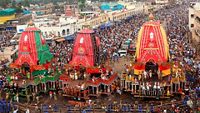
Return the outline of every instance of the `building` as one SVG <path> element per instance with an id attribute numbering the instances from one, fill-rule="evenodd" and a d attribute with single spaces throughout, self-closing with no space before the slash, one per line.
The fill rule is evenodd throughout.
<path id="1" fill-rule="evenodd" d="M 168 4 L 169 2 L 169 0 L 155 0 L 155 3 L 158 4 Z"/>
<path id="2" fill-rule="evenodd" d="M 33 21 L 36 27 L 38 27 L 42 32 L 42 33 L 46 39 L 56 37 L 64 37 L 68 35 L 71 35 L 78 30 L 80 30 L 79 26 L 76 23 L 77 20 L 73 18 L 66 18 L 62 17 L 58 20 L 60 21 L 54 21 L 56 20 L 46 18 L 40 19 L 36 19 Z M 17 25 L 17 33 L 22 33 L 25 29 L 28 26 L 26 25 Z"/>
<path id="3" fill-rule="evenodd" d="M 149 0 L 152 4 L 161 5 L 165 5 L 173 3 L 177 1 L 178 0 Z"/>
<path id="4" fill-rule="evenodd" d="M 132 8 L 120 11 L 111 12 L 105 13 L 90 12 L 81 12 L 88 15 L 83 18 L 78 18 L 76 15 L 75 17 L 71 16 L 66 16 L 66 14 L 61 15 L 59 18 L 55 18 L 53 14 L 51 15 L 46 15 L 36 16 L 33 18 L 33 22 L 35 25 L 35 26 L 39 28 L 46 39 L 51 39 L 59 37 L 66 37 L 72 35 L 77 32 L 81 30 L 85 27 L 87 26 L 90 28 L 95 28 L 107 23 L 114 21 L 119 21 L 122 19 L 128 18 L 129 17 L 143 10 L 143 7 L 136 9 L 133 6 Z M 17 33 L 20 34 L 24 31 L 27 25 L 25 24 L 21 25 L 18 25 L 17 28 Z M 90 13 L 91 13 L 96 16 L 89 16 Z M 13 40 L 15 39 L 16 41 L 19 39 L 14 37 Z M 18 37 L 20 36 L 16 35 L 14 36 Z M 68 14 L 70 13 L 69 11 Z"/>
<path id="5" fill-rule="evenodd" d="M 189 13 L 189 28 L 192 34 L 192 37 L 190 41 L 191 41 L 192 45 L 194 45 L 196 47 L 196 51 L 199 52 L 200 50 L 200 3 L 194 3 L 194 2 L 190 4 Z"/>
<path id="6" fill-rule="evenodd" d="M 52 14 L 54 12 L 55 8 L 55 7 L 53 3 L 48 3 L 50 4 L 46 4 L 42 6 L 35 5 L 31 5 L 30 8 L 31 11 L 34 12 L 38 15 L 42 15 L 45 14 L 43 15 Z"/>

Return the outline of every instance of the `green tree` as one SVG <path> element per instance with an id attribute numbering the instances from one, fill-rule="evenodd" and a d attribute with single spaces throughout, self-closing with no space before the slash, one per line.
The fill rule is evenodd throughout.
<path id="1" fill-rule="evenodd" d="M 17 6 L 16 8 L 15 6 L 16 12 L 17 13 L 21 13 L 23 11 L 21 7 Z"/>
<path id="2" fill-rule="evenodd" d="M 25 0 L 22 2 L 23 6 L 29 7 L 30 5 L 29 0 Z"/>
<path id="3" fill-rule="evenodd" d="M 0 6 L 4 8 L 7 8 L 8 4 L 12 3 L 11 2 L 11 0 L 0 0 Z"/>
<path id="4" fill-rule="evenodd" d="M 12 7 L 16 7 L 16 1 L 14 0 L 12 2 Z"/>
<path id="5" fill-rule="evenodd" d="M 78 4 L 80 9 L 82 9 L 86 6 L 85 5 L 86 0 L 78 0 Z"/>

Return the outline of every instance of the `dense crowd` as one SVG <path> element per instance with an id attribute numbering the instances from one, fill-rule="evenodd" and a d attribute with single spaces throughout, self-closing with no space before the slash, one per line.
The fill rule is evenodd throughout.
<path id="1" fill-rule="evenodd" d="M 195 90 L 198 89 L 199 91 L 200 83 L 199 85 L 200 77 L 200 61 L 199 57 L 196 53 L 195 49 L 189 42 L 191 35 L 190 37 L 190 32 L 188 26 L 188 10 L 184 10 L 189 7 L 189 3 L 190 2 L 186 1 L 181 4 L 175 4 L 168 6 L 162 8 L 155 12 L 155 18 L 163 23 L 169 37 L 169 41 L 168 39 L 170 45 L 169 50 L 170 48 L 170 53 L 171 61 L 178 64 L 183 70 L 185 75 L 186 75 L 188 85 L 191 90 Z M 134 19 L 129 19 L 123 20 L 120 22 L 121 24 L 116 23 L 112 26 L 103 30 L 99 29 L 98 35 L 101 39 L 101 44 L 103 52 L 104 50 L 108 51 L 108 55 L 112 55 L 112 54 L 120 49 L 120 45 L 130 38 L 136 38 L 137 36 L 138 31 L 141 25 L 146 21 L 147 15 L 143 14 L 138 14 L 137 16 L 133 16 Z M 199 95 L 197 92 L 195 96 L 190 96 L 191 99 L 195 100 L 197 95 Z M 175 110 L 180 112 L 178 105 L 174 110 Z M 111 56 L 107 56 L 108 58 L 112 58 Z M 181 108 L 181 110 L 183 109 L 185 108 Z"/>
<path id="2" fill-rule="evenodd" d="M 112 26 L 109 26 L 102 29 L 102 28 L 97 29 L 97 31 L 96 33 L 99 38 L 100 36 L 101 44 L 100 56 L 106 59 L 108 58 L 112 59 L 115 54 L 121 49 L 123 44 L 128 40 L 130 39 L 133 41 L 135 40 L 139 31 L 140 27 L 145 21 L 146 20 L 142 18 L 147 18 L 147 15 L 145 14 L 140 14 L 140 13 L 131 17 L 120 21 L 114 22 Z"/>
<path id="3" fill-rule="evenodd" d="M 4 51 L 6 47 L 12 46 L 11 42 L 10 41 L 14 35 L 14 32 L 17 32 L 14 30 L 9 30 L 11 31 L 7 30 L 9 31 L 0 31 L 0 53 L 3 54 Z M 6 58 L 3 57 L 5 56 L 1 55 L 0 60 L 0 65 L 3 65 L 9 62 L 10 61 Z M 15 48 L 15 46 L 13 46 L 13 51 Z"/>
<path id="4" fill-rule="evenodd" d="M 170 54 L 172 62 L 178 62 L 181 67 L 183 68 L 186 75 L 187 79 L 194 83 L 198 83 L 198 84 L 195 84 L 195 86 L 199 87 L 199 80 L 200 74 L 199 69 L 200 71 L 200 62 L 199 55 L 196 54 L 196 50 L 195 49 L 189 42 L 191 35 L 190 37 L 190 33 L 188 25 L 188 11 L 186 10 L 188 6 L 189 5 L 185 3 L 182 5 L 178 4 L 174 6 L 168 6 L 166 11 L 164 8 L 156 12 L 156 16 L 162 21 L 166 21 L 166 27 L 167 33 L 169 37 L 170 49 Z M 194 79 L 195 77 L 195 81 Z"/>
<path id="5" fill-rule="evenodd" d="M 2 48 L 7 47 L 11 45 L 10 41 L 13 36 L 14 36 L 12 32 L 10 31 L 3 31 L 1 35 L 0 36 L 0 47 Z"/>
<path id="6" fill-rule="evenodd" d="M 154 14 L 155 18 L 163 23 L 169 37 L 170 51 L 171 62 L 179 64 L 184 70 L 185 75 L 186 75 L 189 88 L 196 93 L 192 93 L 185 98 L 187 101 L 192 100 L 194 104 L 198 105 L 198 101 L 196 102 L 197 98 L 199 98 L 200 88 L 200 60 L 196 50 L 192 46 L 189 42 L 190 34 L 188 26 L 188 13 L 187 9 L 190 3 L 186 1 L 181 4 L 174 4 L 170 6 L 166 6 L 158 10 Z M 131 17 L 117 22 L 113 22 L 112 25 L 104 28 L 100 27 L 96 29 L 96 35 L 100 38 L 101 42 L 99 53 L 100 53 L 100 57 L 102 61 L 109 58 L 112 59 L 113 55 L 117 53 L 125 41 L 130 40 L 135 41 L 137 37 L 139 30 L 142 25 L 147 20 L 148 14 L 136 14 Z M 51 66 L 64 70 L 67 63 L 71 60 L 73 44 L 66 42 L 57 43 L 55 42 L 50 45 L 50 52 L 54 55 L 54 59 Z M 171 112 L 182 113 L 186 112 L 190 112 L 192 106 L 185 107 L 184 104 L 176 104 L 172 102 L 171 106 L 157 107 L 157 109 L 153 109 L 154 111 Z M 1 48 L 9 45 L 9 41 L 11 38 L 11 34 L 4 32 L 2 40 L 0 44 Z M 1 78 L 0 81 L 0 88 L 5 80 L 4 75 L 10 75 L 12 71 L 10 69 L 4 68 L 0 73 Z M 122 107 L 123 111 L 127 111 L 127 109 L 131 109 L 130 105 L 125 105 Z M 109 106 L 113 109 L 113 105 Z M 142 109 L 138 107 L 139 111 Z"/>
<path id="7" fill-rule="evenodd" d="M 63 42 L 57 43 L 56 42 L 51 44 L 50 46 L 50 50 L 52 54 L 53 54 L 55 59 L 52 65 L 54 66 L 58 66 L 61 70 L 62 69 L 66 66 L 63 66 L 68 63 L 69 63 L 69 62 L 71 59 L 72 53 L 72 49 L 73 45 L 72 43 L 68 43 L 67 41 Z"/>

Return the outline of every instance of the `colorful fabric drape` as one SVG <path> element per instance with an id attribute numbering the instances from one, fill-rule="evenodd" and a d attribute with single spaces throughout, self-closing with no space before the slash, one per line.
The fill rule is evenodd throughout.
<path id="1" fill-rule="evenodd" d="M 43 39 L 44 40 L 42 37 L 43 37 L 40 32 L 41 31 L 36 31 L 35 34 L 36 46 L 38 55 L 38 59 L 40 64 L 44 64 L 50 61 L 52 61 L 50 60 L 54 57 L 53 56 L 50 52 L 48 46 L 45 44 L 44 43 Z"/>

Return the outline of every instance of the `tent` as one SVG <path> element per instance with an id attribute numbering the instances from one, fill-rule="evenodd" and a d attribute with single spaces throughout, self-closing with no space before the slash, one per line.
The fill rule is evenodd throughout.
<path id="1" fill-rule="evenodd" d="M 26 15 L 27 14 L 31 14 L 31 11 L 29 10 L 23 10 L 23 14 Z"/>
<path id="2" fill-rule="evenodd" d="M 4 10 L 1 10 L 0 12 L 0 16 L 5 16 L 12 15 L 16 13 L 16 10 L 12 8 L 8 8 Z"/>
<path id="3" fill-rule="evenodd" d="M 101 4 L 100 9 L 104 11 L 110 10 L 110 5 L 106 3 L 102 3 L 104 4 Z"/>
<path id="4" fill-rule="evenodd" d="M 113 25 L 110 21 L 106 23 L 105 26 L 108 27 L 112 26 Z"/>
<path id="5" fill-rule="evenodd" d="M 102 24 L 100 27 L 101 31 L 102 30 L 106 28 L 105 24 Z"/>
<path id="6" fill-rule="evenodd" d="M 44 13 L 39 11 L 35 13 L 38 15 L 43 15 Z"/>
<path id="7" fill-rule="evenodd" d="M 112 11 L 121 10 L 124 8 L 124 5 L 118 4 L 114 6 L 113 5 Z"/>
<path id="8" fill-rule="evenodd" d="M 65 40 L 69 41 L 73 41 L 75 37 L 74 33 L 73 35 L 69 35 L 64 37 Z"/>

